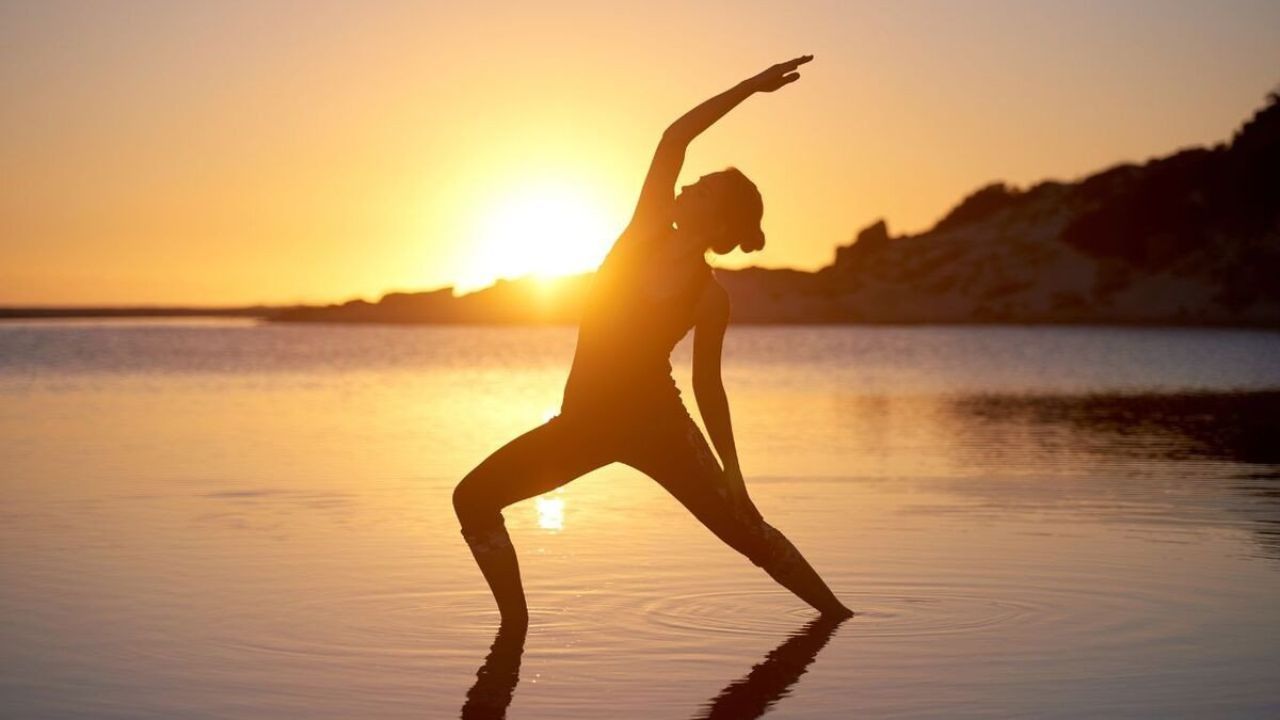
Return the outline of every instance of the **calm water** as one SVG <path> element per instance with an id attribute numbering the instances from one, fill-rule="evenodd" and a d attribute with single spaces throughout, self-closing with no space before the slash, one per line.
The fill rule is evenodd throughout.
<path id="1" fill-rule="evenodd" d="M 503 705 L 515 681 L 507 717 L 527 718 L 852 717 L 1280 717 L 1280 334 L 1249 331 L 979 328 L 733 328 L 727 344 L 726 377 L 747 480 L 761 510 L 799 546 L 859 616 L 835 629 L 809 626 L 810 612 L 702 529 L 654 483 L 626 467 L 610 467 L 506 512 L 521 556 L 534 621 L 522 654 L 494 639 L 497 614 L 459 536 L 449 502 L 452 484 L 491 449 L 554 413 L 574 343 L 569 329 L 293 327 L 189 323 L 0 324 L 0 716 L 16 718 L 444 718 Z M 676 375 L 687 388 L 688 347 L 680 347 Z"/>

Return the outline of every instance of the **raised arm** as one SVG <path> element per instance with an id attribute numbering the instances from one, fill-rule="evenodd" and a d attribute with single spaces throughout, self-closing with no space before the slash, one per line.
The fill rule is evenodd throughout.
<path id="1" fill-rule="evenodd" d="M 690 142 L 744 100 L 756 92 L 772 92 L 800 78 L 796 70 L 799 66 L 812 60 L 813 56 L 806 55 L 775 65 L 704 102 L 683 115 L 664 131 L 645 179 L 631 223 L 633 227 L 650 222 L 670 223 L 670 208 L 674 198 L 674 186 L 683 164 L 686 150 Z"/>

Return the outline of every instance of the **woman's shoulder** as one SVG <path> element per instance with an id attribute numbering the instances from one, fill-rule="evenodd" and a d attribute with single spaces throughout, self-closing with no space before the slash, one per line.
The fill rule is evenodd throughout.
<path id="1" fill-rule="evenodd" d="M 604 264 L 613 267 L 624 266 L 632 270 L 661 261 L 664 237 L 672 232 L 672 227 L 639 223 L 632 221 L 622 232 L 607 255 Z"/>
<path id="2" fill-rule="evenodd" d="M 668 217 L 647 217 L 637 216 L 631 220 L 621 234 L 620 238 L 636 238 L 642 241 L 660 239 L 670 234 L 674 229 L 672 220 Z"/>
<path id="3" fill-rule="evenodd" d="M 675 220 L 675 202 L 674 195 L 670 195 L 662 199 L 637 206 L 635 211 L 629 223 L 629 227 L 635 227 L 642 230 L 653 230 L 670 229 Z"/>

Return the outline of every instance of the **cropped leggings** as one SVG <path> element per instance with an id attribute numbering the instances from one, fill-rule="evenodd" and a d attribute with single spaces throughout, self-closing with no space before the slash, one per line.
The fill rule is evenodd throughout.
<path id="1" fill-rule="evenodd" d="M 764 520 L 750 501 L 732 502 L 722 471 L 703 435 L 681 404 L 670 409 L 646 414 L 623 422 L 592 415 L 564 413 L 508 442 L 467 474 L 454 491 L 453 500 L 464 538 L 475 552 L 510 544 L 500 510 L 513 503 L 551 491 L 592 470 L 620 461 L 653 478 L 724 542 L 772 574 L 787 574 L 790 565 L 801 559 L 784 537 Z"/>

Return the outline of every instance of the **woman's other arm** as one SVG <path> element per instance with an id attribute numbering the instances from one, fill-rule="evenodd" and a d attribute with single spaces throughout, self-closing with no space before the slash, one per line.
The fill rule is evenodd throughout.
<path id="1" fill-rule="evenodd" d="M 726 291 L 717 283 L 712 282 L 700 302 L 694 338 L 693 363 L 693 389 L 698 408 L 712 443 L 723 465 L 725 479 L 733 501 L 741 507 L 754 511 L 754 506 L 749 499 L 739 464 L 728 403 L 721 376 L 721 360 L 724 336 L 729 318 L 729 299 Z"/>

